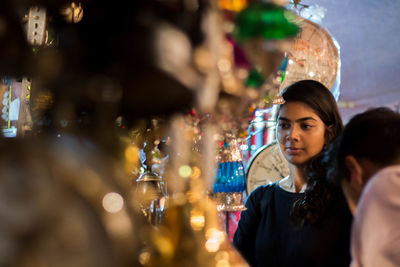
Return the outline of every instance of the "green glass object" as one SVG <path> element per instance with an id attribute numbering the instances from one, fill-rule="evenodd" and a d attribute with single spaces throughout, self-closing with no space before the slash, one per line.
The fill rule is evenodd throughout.
<path id="1" fill-rule="evenodd" d="M 291 22 L 295 18 L 294 14 L 280 6 L 270 3 L 260 3 L 253 3 L 237 15 L 236 22 L 235 38 L 240 42 L 255 38 L 272 39 L 283 39 L 289 37 L 293 37 L 299 32 L 299 28 L 295 23 Z"/>
<path id="2" fill-rule="evenodd" d="M 245 84 L 247 87 L 258 88 L 264 83 L 265 79 L 265 77 L 259 72 L 255 69 L 252 69 L 249 74 Z"/>
<path id="3" fill-rule="evenodd" d="M 282 74 L 280 82 L 282 84 L 285 79 L 286 71 L 283 71 Z"/>

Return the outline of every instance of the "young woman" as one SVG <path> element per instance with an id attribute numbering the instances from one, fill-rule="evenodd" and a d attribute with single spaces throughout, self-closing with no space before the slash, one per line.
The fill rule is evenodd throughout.
<path id="1" fill-rule="evenodd" d="M 349 266 L 350 261 L 349 242 L 352 216 L 341 193 L 340 189 L 328 183 L 325 177 L 325 168 L 320 164 L 328 145 L 343 129 L 342 121 L 335 101 L 332 95 L 325 86 L 318 82 L 310 80 L 305 80 L 297 82 L 285 89 L 282 96 L 286 102 L 280 106 L 278 114 L 277 137 L 281 151 L 289 164 L 290 170 L 289 176 L 274 184 L 259 187 L 251 193 L 246 203 L 247 210 L 242 212 L 238 228 L 234 237 L 234 245 L 248 261 L 253 266 Z"/>

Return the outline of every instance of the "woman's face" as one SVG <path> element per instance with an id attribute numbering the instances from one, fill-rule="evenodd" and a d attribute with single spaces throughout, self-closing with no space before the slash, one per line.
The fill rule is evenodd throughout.
<path id="1" fill-rule="evenodd" d="M 293 165 L 300 166 L 308 162 L 313 157 L 319 153 L 323 148 L 325 141 L 325 125 L 318 115 L 307 105 L 301 102 L 289 102 L 281 106 L 278 116 L 277 138 L 282 152 L 287 161 Z"/>

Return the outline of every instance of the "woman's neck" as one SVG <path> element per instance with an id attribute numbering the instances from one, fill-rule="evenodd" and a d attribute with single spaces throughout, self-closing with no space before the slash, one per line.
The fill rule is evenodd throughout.
<path id="1" fill-rule="evenodd" d="M 289 179 L 291 179 L 294 191 L 296 192 L 300 192 L 305 184 L 307 183 L 307 178 L 303 166 L 298 166 L 290 165 L 289 168 L 290 168 L 290 172 Z"/>

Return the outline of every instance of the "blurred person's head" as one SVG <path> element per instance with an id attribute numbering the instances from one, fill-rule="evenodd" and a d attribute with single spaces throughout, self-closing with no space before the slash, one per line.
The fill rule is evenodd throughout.
<path id="1" fill-rule="evenodd" d="M 378 171 L 383 168 L 391 165 L 400 164 L 400 114 L 393 111 L 387 108 L 381 107 L 372 109 L 357 115 L 352 118 L 345 127 L 342 134 L 332 145 L 326 160 L 330 167 L 328 170 L 329 177 L 334 180 L 337 184 L 341 184 L 353 215 L 356 209 L 358 200 L 365 185 L 370 178 Z"/>

